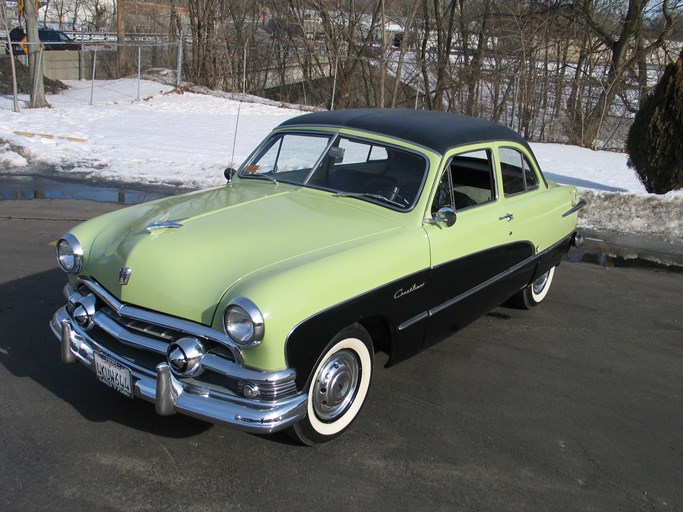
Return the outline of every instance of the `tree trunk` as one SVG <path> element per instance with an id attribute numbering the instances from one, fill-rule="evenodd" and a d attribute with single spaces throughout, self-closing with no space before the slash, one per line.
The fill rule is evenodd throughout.
<path id="1" fill-rule="evenodd" d="M 117 12 L 117 56 L 118 72 L 119 78 L 123 77 L 127 75 L 125 52 L 125 4 L 124 0 L 116 0 Z"/>
<path id="2" fill-rule="evenodd" d="M 24 2 L 24 14 L 26 21 L 28 48 L 29 66 L 29 70 L 31 78 L 31 88 L 29 108 L 41 108 L 50 106 L 46 99 L 44 89 L 43 64 L 42 60 L 43 54 L 38 31 L 38 14 L 34 0 L 28 0 Z"/>

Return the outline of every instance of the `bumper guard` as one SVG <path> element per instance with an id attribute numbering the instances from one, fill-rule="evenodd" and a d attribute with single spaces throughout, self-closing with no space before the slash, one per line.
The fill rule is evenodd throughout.
<path id="1" fill-rule="evenodd" d="M 251 433 L 266 434 L 281 430 L 297 422 L 306 415 L 306 393 L 301 393 L 273 401 L 258 401 L 216 392 L 205 388 L 186 384 L 178 380 L 172 373 L 168 364 L 164 362 L 157 365 L 155 374 L 145 373 L 127 363 L 115 354 L 101 346 L 85 332 L 74 326 L 64 306 L 54 314 L 50 324 L 54 335 L 61 341 L 61 360 L 66 363 L 80 362 L 95 373 L 94 353 L 99 352 L 105 354 L 130 370 L 134 385 L 134 396 L 154 403 L 158 414 L 164 416 L 180 413 L 210 422 L 234 427 Z"/>

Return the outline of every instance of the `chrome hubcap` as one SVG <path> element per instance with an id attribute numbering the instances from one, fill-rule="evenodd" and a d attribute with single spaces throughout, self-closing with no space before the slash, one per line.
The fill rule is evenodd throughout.
<path id="1" fill-rule="evenodd" d="M 331 421 L 344 414 L 354 400 L 359 383 L 360 367 L 357 358 L 351 350 L 341 350 L 330 357 L 324 364 L 317 376 L 313 386 L 312 400 L 315 413 L 322 421 Z"/>
<path id="2" fill-rule="evenodd" d="M 535 281 L 534 282 L 532 286 L 534 294 L 538 294 L 537 295 L 541 293 L 545 287 L 547 283 L 549 275 L 549 272 L 546 272 Z"/>

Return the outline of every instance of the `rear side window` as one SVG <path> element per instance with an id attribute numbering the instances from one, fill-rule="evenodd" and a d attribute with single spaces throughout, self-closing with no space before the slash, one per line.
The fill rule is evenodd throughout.
<path id="1" fill-rule="evenodd" d="M 507 196 L 518 194 L 538 188 L 538 179 L 530 163 L 524 154 L 517 150 L 512 148 L 500 148 L 499 150 L 504 194 Z"/>

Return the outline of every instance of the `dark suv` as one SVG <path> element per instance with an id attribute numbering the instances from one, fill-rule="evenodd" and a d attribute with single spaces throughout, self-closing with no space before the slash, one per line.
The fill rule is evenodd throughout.
<path id="1" fill-rule="evenodd" d="M 77 51 L 81 49 L 81 45 L 72 39 L 62 31 L 46 28 L 39 28 L 39 38 L 42 43 L 45 50 L 66 50 Z M 25 43 L 27 39 L 23 27 L 16 27 L 10 31 L 10 37 L 15 56 L 22 53 L 28 53 L 28 47 Z"/>

